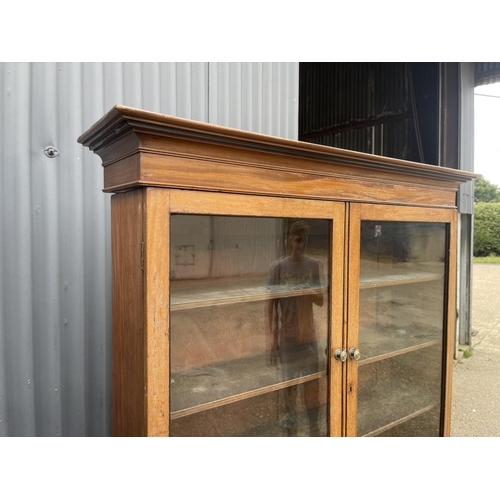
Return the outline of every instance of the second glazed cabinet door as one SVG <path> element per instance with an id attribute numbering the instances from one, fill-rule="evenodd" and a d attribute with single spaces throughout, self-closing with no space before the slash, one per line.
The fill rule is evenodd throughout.
<path id="1" fill-rule="evenodd" d="M 170 249 L 170 436 L 245 436 L 442 435 L 445 373 L 448 262 L 451 220 L 449 212 L 315 201 L 194 192 L 170 191 L 169 245 Z"/>
<path id="2" fill-rule="evenodd" d="M 441 436 L 449 425 L 445 399 L 449 382 L 446 359 L 451 346 L 450 332 L 453 319 L 452 300 L 450 296 L 450 255 L 454 255 L 454 215 L 452 211 L 401 207 L 388 207 L 372 205 L 352 205 L 350 210 L 349 297 L 348 343 L 359 350 L 359 359 L 348 366 L 348 385 L 357 388 L 355 396 L 348 399 L 347 434 L 354 436 Z"/>

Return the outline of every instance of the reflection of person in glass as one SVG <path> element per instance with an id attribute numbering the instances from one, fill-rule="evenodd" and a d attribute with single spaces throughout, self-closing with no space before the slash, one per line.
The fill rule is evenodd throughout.
<path id="1" fill-rule="evenodd" d="M 287 240 L 289 255 L 279 259 L 271 265 L 268 281 L 269 292 L 278 291 L 280 296 L 284 292 L 290 291 L 290 296 L 267 300 L 267 322 L 271 343 L 270 349 L 271 363 L 281 369 L 283 380 L 293 380 L 319 371 L 319 364 L 315 322 L 313 315 L 313 304 L 321 307 L 323 303 L 323 292 L 307 293 L 308 289 L 320 289 L 319 261 L 305 254 L 309 233 L 309 226 L 303 221 L 292 223 Z M 310 436 L 319 435 L 319 380 L 317 379 L 302 384 L 304 395 L 304 405 L 309 418 L 309 432 Z M 299 386 L 295 384 L 283 390 L 285 414 L 280 421 L 288 436 L 297 436 L 297 415 L 301 403 L 297 397 Z"/>

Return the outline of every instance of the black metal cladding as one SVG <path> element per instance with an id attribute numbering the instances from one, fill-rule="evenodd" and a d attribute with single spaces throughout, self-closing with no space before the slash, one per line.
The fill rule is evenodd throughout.
<path id="1" fill-rule="evenodd" d="M 437 164 L 438 110 L 438 63 L 326 63 L 300 63 L 299 78 L 299 140 L 346 149 L 426 163 Z"/>
<path id="2" fill-rule="evenodd" d="M 476 86 L 486 85 L 496 83 L 500 81 L 500 62 L 475 62 L 475 82 Z"/>

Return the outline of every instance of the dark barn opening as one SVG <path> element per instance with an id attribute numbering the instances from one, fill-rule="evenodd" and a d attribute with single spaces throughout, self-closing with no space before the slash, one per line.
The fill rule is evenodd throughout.
<path id="1" fill-rule="evenodd" d="M 299 140 L 362 152 L 437 165 L 439 161 L 439 108 L 440 104 L 439 63 L 376 63 L 372 62 L 360 63 L 332 62 L 322 63 L 306 62 L 299 65 Z"/>

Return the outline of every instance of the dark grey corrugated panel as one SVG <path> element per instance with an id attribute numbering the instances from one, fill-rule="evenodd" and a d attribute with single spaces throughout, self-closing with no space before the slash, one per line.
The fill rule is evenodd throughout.
<path id="1" fill-rule="evenodd" d="M 369 153 L 408 159 L 419 160 L 410 156 L 407 148 L 409 131 L 412 131 L 408 107 L 409 97 L 407 80 L 408 76 L 408 63 L 337 63 L 330 63 L 301 63 L 300 84 L 299 121 L 300 127 L 299 136 L 301 140 Z"/>
<path id="2" fill-rule="evenodd" d="M 2 196 L 0 206 L 0 436 L 100 436 L 110 434 L 110 216 L 109 195 L 102 194 L 102 169 L 99 158 L 76 142 L 77 138 L 116 103 L 184 117 L 297 139 L 298 63 L 223 63 L 195 63 L 0 63 L 0 144 Z M 44 153 L 44 148 L 50 145 L 59 149 L 59 155 L 51 160 Z"/>
<path id="3" fill-rule="evenodd" d="M 475 62 L 475 86 L 487 85 L 499 82 L 500 80 L 500 62 Z"/>

